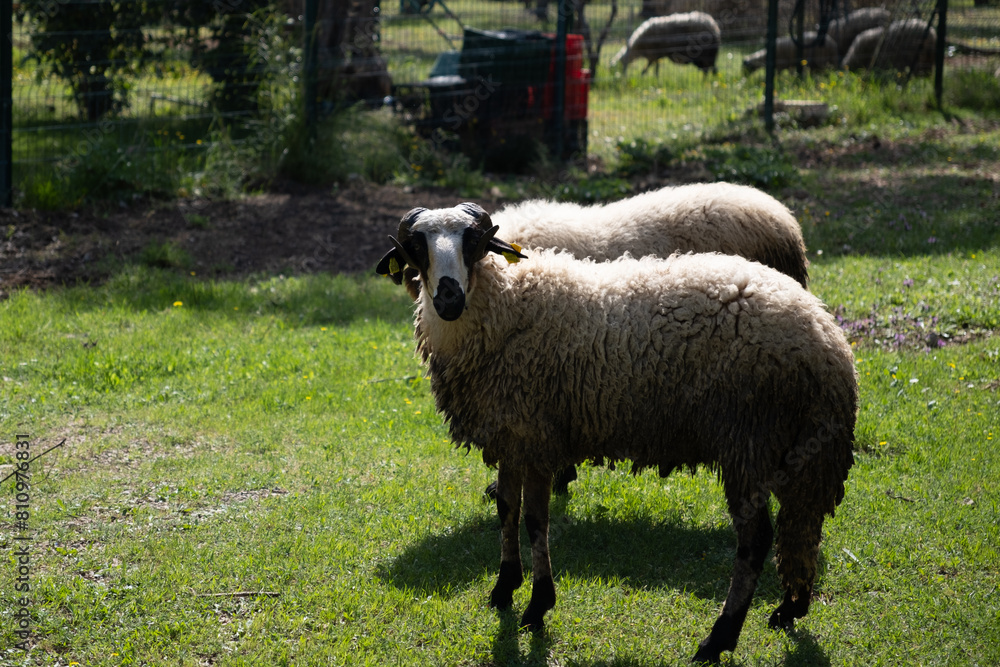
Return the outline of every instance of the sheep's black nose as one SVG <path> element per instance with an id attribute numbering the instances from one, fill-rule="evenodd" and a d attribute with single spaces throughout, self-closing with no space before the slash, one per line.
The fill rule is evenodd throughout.
<path id="1" fill-rule="evenodd" d="M 458 281 L 450 277 L 444 277 L 440 279 L 436 293 L 433 299 L 433 304 L 439 316 L 446 321 L 453 321 L 461 315 L 465 306 L 465 295 Z"/>

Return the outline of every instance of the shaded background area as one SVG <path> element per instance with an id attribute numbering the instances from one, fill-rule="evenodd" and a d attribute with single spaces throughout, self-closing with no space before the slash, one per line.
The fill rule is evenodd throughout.
<path id="1" fill-rule="evenodd" d="M 551 154 L 552 139 L 533 130 L 541 115 L 553 121 L 552 52 L 515 46 L 514 62 L 493 63 L 509 56 L 467 44 L 468 30 L 509 29 L 551 35 L 556 29 L 556 3 L 545 0 L 315 0 L 238 0 L 210 3 L 181 0 L 121 1 L 14 2 L 12 87 L 14 203 L 19 206 L 72 207 L 85 200 L 134 193 L 159 197 L 217 195 L 262 185 L 278 173 L 302 180 L 336 180 L 358 170 L 379 183 L 401 173 L 417 179 L 446 169 L 450 159 L 436 154 L 471 147 L 469 168 L 523 169 L 552 156 L 534 145 L 540 140 Z M 712 132 L 761 127 L 756 110 L 763 96 L 763 71 L 744 73 L 743 58 L 765 46 L 766 0 L 571 0 L 570 33 L 581 35 L 571 63 L 567 120 L 575 122 L 568 152 L 593 167 L 624 159 L 636 144 L 662 142 L 682 149 Z M 694 10 L 713 15 L 723 35 L 714 75 L 663 60 L 657 72 L 640 73 L 647 62 L 640 58 L 625 72 L 609 63 L 645 18 Z M 1000 87 L 992 73 L 1000 67 L 1000 4 L 995 0 L 953 0 L 948 7 L 948 36 L 981 50 L 950 49 L 945 68 L 945 90 L 977 91 L 988 109 L 990 92 Z M 339 110 L 356 103 L 364 110 L 347 123 L 380 123 L 393 141 L 409 146 L 401 159 L 366 156 L 368 164 L 336 174 L 317 174 L 302 162 L 317 149 L 314 127 Z M 817 69 L 804 78 L 790 71 L 778 77 L 777 98 L 799 98 L 828 107 L 820 123 L 838 123 L 835 77 Z M 519 87 L 507 81 L 483 90 L 474 76 L 461 86 L 427 87 L 432 73 L 469 72 L 469 60 L 511 77 L 534 71 L 546 80 Z M 937 25 L 935 0 L 887 2 L 893 19 L 913 18 L 927 25 Z M 830 3 L 803 1 L 803 28 L 815 28 L 825 5 L 834 17 L 874 2 Z M 779 37 L 794 29 L 794 0 L 779 1 Z M 930 90 L 929 78 L 893 75 L 887 84 Z M 702 49 L 703 35 L 695 35 L 684 48 Z M 344 146 L 349 155 L 378 150 Z"/>

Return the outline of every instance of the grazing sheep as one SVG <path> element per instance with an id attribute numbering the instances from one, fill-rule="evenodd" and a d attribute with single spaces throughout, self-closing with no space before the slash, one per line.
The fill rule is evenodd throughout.
<path id="1" fill-rule="evenodd" d="M 770 266 L 790 276 L 806 287 L 808 280 L 808 263 L 800 226 L 788 208 L 768 194 L 749 186 L 718 182 L 666 187 L 604 205 L 582 206 L 577 204 L 532 200 L 503 208 L 492 215 L 504 236 L 527 248 L 552 248 L 566 251 L 578 258 L 608 261 L 628 253 L 636 257 L 651 255 L 666 257 L 675 252 L 718 252 L 745 257 Z"/>
<path id="2" fill-rule="evenodd" d="M 797 46 L 790 37 L 781 37 L 776 40 L 776 71 L 796 68 L 803 59 L 810 69 L 817 70 L 835 67 L 838 63 L 838 43 L 827 33 L 822 44 L 816 44 L 817 34 L 811 30 L 804 33 L 801 61 L 797 53 Z M 744 72 L 748 75 L 764 67 L 766 63 L 766 49 L 761 49 L 746 57 L 743 62 Z"/>
<path id="3" fill-rule="evenodd" d="M 918 18 L 892 22 L 887 28 L 872 28 L 859 34 L 843 59 L 843 66 L 850 69 L 895 70 L 901 72 L 908 70 L 915 75 L 928 75 L 933 71 L 935 59 L 936 31 Z"/>
<path id="4" fill-rule="evenodd" d="M 432 392 L 456 445 L 480 448 L 485 464 L 499 466 L 496 506 L 502 527 L 501 565 L 490 599 L 493 606 L 508 609 L 523 577 L 518 537 L 522 502 L 532 553 L 532 593 L 520 624 L 537 631 L 556 600 L 548 546 L 549 500 L 553 473 L 572 463 L 632 460 L 634 472 L 653 467 L 663 476 L 678 468 L 706 465 L 718 472 L 738 539 L 732 582 L 721 614 L 694 659 L 717 661 L 722 651 L 734 649 L 774 535 L 767 502 L 772 493 L 778 500 L 776 562 L 785 597 L 768 620 L 772 628 L 790 628 L 809 608 L 824 518 L 841 502 L 852 455 L 858 391 L 852 353 L 839 326 L 818 299 L 782 273 L 735 256 L 690 254 L 596 263 L 549 250 L 528 258 L 495 235 L 498 230 L 482 207 L 467 203 L 451 209 L 415 209 L 403 216 L 394 246 L 375 269 L 400 283 L 406 265 L 418 268 L 422 285 L 416 312 L 417 349 L 428 366 Z"/>
<path id="5" fill-rule="evenodd" d="M 666 57 L 678 64 L 694 64 L 705 73 L 717 71 L 715 63 L 721 42 L 721 32 L 715 20 L 710 15 L 703 12 L 695 11 L 651 18 L 639 25 L 629 38 L 627 44 L 609 62 L 612 67 L 620 65 L 625 72 L 630 63 L 640 57 L 648 60 L 642 74 L 646 73 L 651 66 L 655 65 L 655 71 L 658 76 L 659 59 Z"/>
<path id="6" fill-rule="evenodd" d="M 865 7 L 849 12 L 847 16 L 836 19 L 830 22 L 828 28 L 828 33 L 837 44 L 840 57 L 843 58 L 858 35 L 866 30 L 889 25 L 892 16 L 889 11 L 880 7 Z"/>

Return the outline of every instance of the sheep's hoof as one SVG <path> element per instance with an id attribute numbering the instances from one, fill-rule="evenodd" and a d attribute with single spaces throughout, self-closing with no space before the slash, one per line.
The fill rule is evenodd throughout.
<path id="1" fill-rule="evenodd" d="M 520 561 L 503 561 L 501 565 L 497 582 L 491 593 L 490 606 L 502 610 L 511 608 L 513 601 L 513 591 L 521 586 L 523 579 Z"/>
<path id="2" fill-rule="evenodd" d="M 791 615 L 785 616 L 782 612 L 782 607 L 780 606 L 771 615 L 768 622 L 769 628 L 773 630 L 782 630 L 786 632 L 790 632 L 794 629 L 795 617 Z"/>
<path id="3" fill-rule="evenodd" d="M 541 632 L 544 628 L 544 612 L 541 614 L 534 614 L 530 608 L 524 612 L 524 614 L 521 619 L 520 628 L 536 633 Z"/>
<path id="4" fill-rule="evenodd" d="M 799 594 L 798 598 L 793 600 L 790 593 L 786 592 L 784 599 L 771 615 L 768 624 L 771 629 L 789 632 L 793 630 L 795 619 L 804 617 L 808 613 L 810 597 L 810 593 L 807 591 Z"/>
<path id="5" fill-rule="evenodd" d="M 497 495 L 497 481 L 495 480 L 486 487 L 484 494 L 484 500 L 496 501 Z"/>
<path id="6" fill-rule="evenodd" d="M 502 591 L 497 589 L 500 587 L 495 587 L 491 593 L 490 602 L 490 607 L 501 610 L 509 609 L 513 603 L 513 596 L 511 591 Z"/>
<path id="7" fill-rule="evenodd" d="M 706 646 L 701 646 L 699 650 L 691 660 L 692 663 L 697 664 L 715 664 L 719 662 L 721 652 L 710 648 Z"/>
<path id="8" fill-rule="evenodd" d="M 742 624 L 737 622 L 730 616 L 723 614 L 716 621 L 709 636 L 700 642 L 699 649 L 692 659 L 692 663 L 718 663 L 722 652 L 735 650 Z"/>
<path id="9" fill-rule="evenodd" d="M 514 595 L 509 591 L 499 591 L 494 588 L 492 593 L 490 593 L 490 606 L 496 609 L 510 609 L 514 602 Z"/>
<path id="10" fill-rule="evenodd" d="M 722 643 L 715 639 L 715 630 L 713 629 L 711 634 L 703 639 L 698 646 L 698 651 L 690 661 L 696 664 L 716 664 L 723 652 L 728 648 L 720 645 Z"/>

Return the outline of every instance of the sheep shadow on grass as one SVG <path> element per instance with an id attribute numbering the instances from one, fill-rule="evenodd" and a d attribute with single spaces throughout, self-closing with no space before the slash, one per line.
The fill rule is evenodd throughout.
<path id="1" fill-rule="evenodd" d="M 550 530 L 550 547 L 558 594 L 562 577 L 599 580 L 621 588 L 665 588 L 682 591 L 721 606 L 728 591 L 736 547 L 736 536 L 728 525 L 705 526 L 673 518 L 658 521 L 647 517 L 620 519 L 605 517 L 573 518 L 566 514 L 564 501 L 553 502 Z M 484 578 L 489 582 L 483 593 L 483 605 L 487 605 L 489 589 L 499 570 L 499 521 L 494 517 L 482 517 L 444 533 L 429 535 L 404 549 L 401 554 L 380 566 L 377 577 L 395 587 L 447 599 L 481 585 Z M 519 622 L 521 609 L 496 611 L 499 622 L 493 644 L 494 665 L 545 665 L 553 642 L 547 630 L 532 635 L 527 653 L 521 653 Z M 829 660 L 816 640 L 805 628 L 792 630 L 784 661 L 786 665 L 829 665 Z M 774 564 L 768 561 L 760 578 L 755 597 L 756 602 L 776 605 L 782 596 Z M 626 667 L 662 664 L 653 656 L 584 663 L 590 667 Z M 525 587 L 530 587 L 530 548 L 522 525 L 522 557 L 525 567 Z M 739 647 L 728 663 L 739 665 L 741 653 Z"/>
<path id="2" fill-rule="evenodd" d="M 577 519 L 553 510 L 550 528 L 550 547 L 557 588 L 562 576 L 615 581 L 616 585 L 637 588 L 672 588 L 720 603 L 725 599 L 729 586 L 737 539 L 729 526 L 703 526 L 671 520 L 661 521 L 639 518 L 621 520 L 605 517 Z M 466 590 L 484 577 L 496 578 L 500 560 L 498 519 L 491 517 L 476 520 L 443 534 L 430 535 L 406 548 L 400 555 L 380 566 L 378 576 L 397 588 L 412 590 L 419 594 L 448 597 Z M 760 598 L 779 600 L 781 594 L 773 565 L 764 569 L 758 588 Z M 527 582 L 530 578 L 530 544 L 522 525 L 521 547 Z"/>

